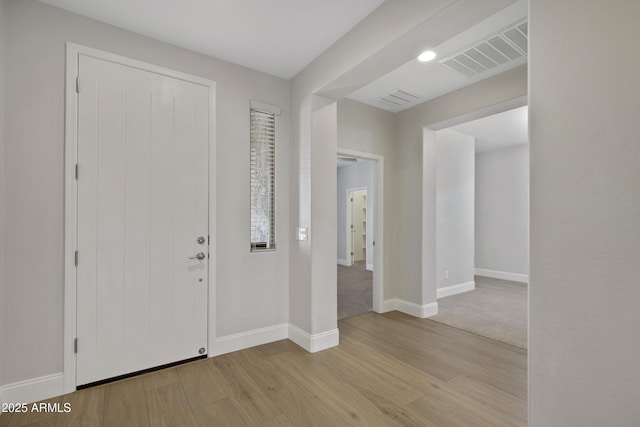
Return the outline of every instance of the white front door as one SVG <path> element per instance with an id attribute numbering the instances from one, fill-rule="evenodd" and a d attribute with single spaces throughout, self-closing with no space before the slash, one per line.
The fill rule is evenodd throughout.
<path id="1" fill-rule="evenodd" d="M 81 54 L 79 58 L 78 137 L 77 314 L 77 386 L 198 356 L 207 352 L 208 195 L 209 87 Z"/>

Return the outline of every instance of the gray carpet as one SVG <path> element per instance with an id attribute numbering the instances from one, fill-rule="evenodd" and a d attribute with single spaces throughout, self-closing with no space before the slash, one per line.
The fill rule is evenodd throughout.
<path id="1" fill-rule="evenodd" d="M 338 316 L 338 320 L 370 312 L 372 311 L 373 272 L 365 270 L 365 261 L 358 261 L 354 265 L 349 267 L 338 265 L 337 269 Z"/>
<path id="2" fill-rule="evenodd" d="M 476 290 L 443 298 L 438 300 L 438 314 L 429 319 L 525 349 L 527 348 L 527 284 L 483 277 L 475 275 Z"/>

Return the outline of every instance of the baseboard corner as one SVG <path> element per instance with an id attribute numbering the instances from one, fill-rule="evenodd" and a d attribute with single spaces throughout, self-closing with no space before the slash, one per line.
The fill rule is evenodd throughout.
<path id="1" fill-rule="evenodd" d="M 311 353 L 318 352 L 339 345 L 339 329 L 335 329 L 312 335 L 290 323 L 288 328 L 289 334 L 289 339 L 299 346 Z"/>
<path id="2" fill-rule="evenodd" d="M 488 269 L 476 268 L 474 270 L 474 274 L 480 276 L 498 279 L 518 282 L 525 283 L 529 283 L 529 278 L 528 274 L 516 273 L 500 271 Z"/>
<path id="3" fill-rule="evenodd" d="M 211 357 L 241 350 L 288 338 L 288 324 L 286 323 L 229 335 L 217 338 L 215 347 L 209 355 Z"/>
<path id="4" fill-rule="evenodd" d="M 458 294 L 475 290 L 475 281 L 470 281 L 437 289 L 437 299 L 438 299 Z"/>

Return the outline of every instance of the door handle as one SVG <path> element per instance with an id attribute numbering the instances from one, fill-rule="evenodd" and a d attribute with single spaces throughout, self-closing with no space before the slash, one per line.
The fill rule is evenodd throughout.
<path id="1" fill-rule="evenodd" d="M 187 259 L 194 259 L 203 260 L 206 256 L 207 255 L 203 252 L 198 252 L 194 257 L 190 257 Z"/>

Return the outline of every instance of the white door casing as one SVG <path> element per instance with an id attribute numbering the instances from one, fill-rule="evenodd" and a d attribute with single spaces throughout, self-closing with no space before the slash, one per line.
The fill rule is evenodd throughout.
<path id="1" fill-rule="evenodd" d="M 374 267 L 373 272 L 373 311 L 380 313 L 385 311 L 384 278 L 384 184 L 384 156 L 345 148 L 337 147 L 337 154 L 340 155 L 375 161 L 376 165 L 375 169 L 376 171 L 373 191 L 375 195 L 373 218 L 374 231 L 373 236 L 367 236 L 373 240 L 373 263 Z M 347 256 L 351 250 L 350 209 L 350 191 L 355 190 L 354 187 L 346 190 L 347 205 L 346 203 L 347 226 L 346 234 Z M 353 259 L 349 255 L 349 260 Z"/>
<path id="2" fill-rule="evenodd" d="M 74 385 L 80 385 L 198 356 L 208 351 L 209 286 L 210 282 L 209 255 L 211 126 L 213 82 L 188 81 L 181 76 L 168 75 L 156 66 L 150 69 L 78 53 L 79 92 L 77 96 L 77 121 L 76 242 L 78 264 L 76 268 L 76 325 L 77 349 Z M 65 309 L 65 344 L 69 334 L 69 311 Z M 65 347 L 65 377 L 70 365 Z M 199 251 L 205 255 L 203 259 L 192 259 Z M 70 292 L 69 279 L 65 278 L 65 291 Z M 65 378 L 65 391 L 69 390 L 69 380 Z M 65 301 L 75 299 L 66 294 Z"/>

